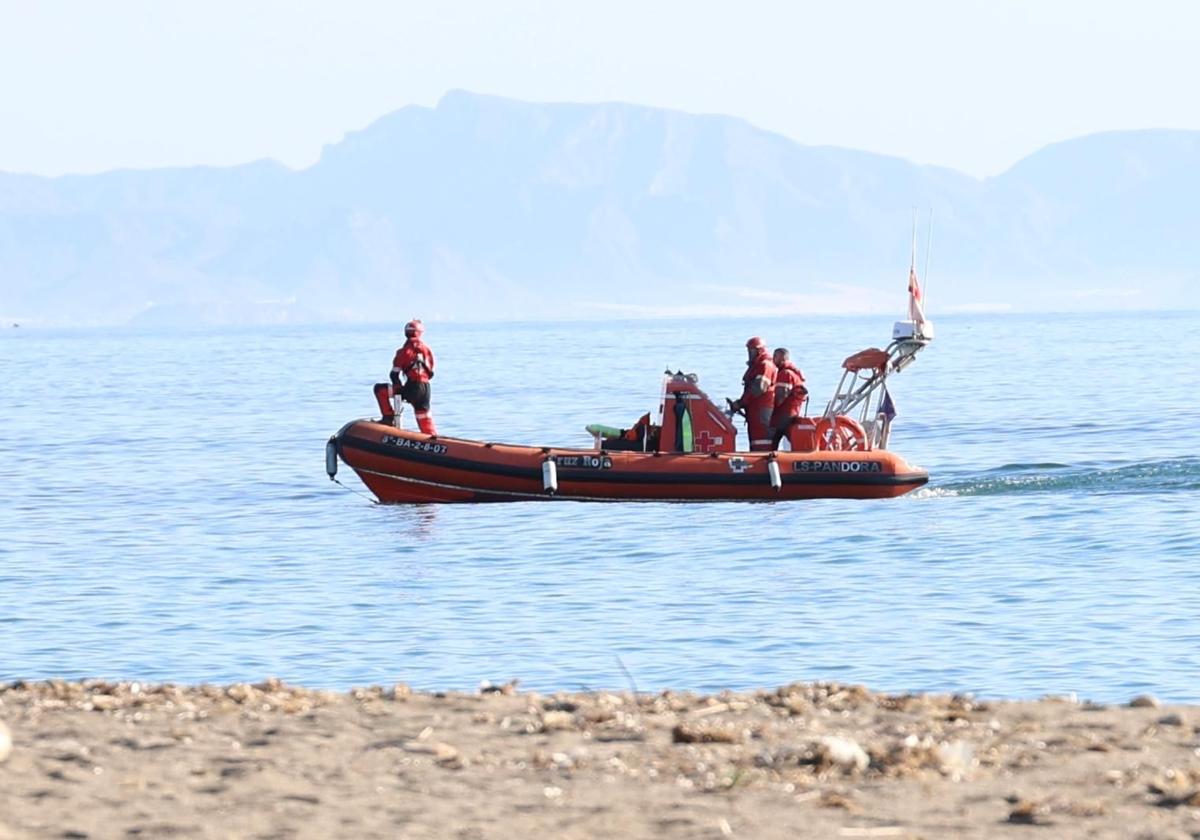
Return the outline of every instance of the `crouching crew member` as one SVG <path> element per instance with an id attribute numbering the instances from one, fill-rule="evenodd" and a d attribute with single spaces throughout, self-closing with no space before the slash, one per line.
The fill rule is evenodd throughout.
<path id="1" fill-rule="evenodd" d="M 734 411 L 745 410 L 751 451 L 771 450 L 772 446 L 770 423 L 775 403 L 774 387 L 777 373 L 776 367 L 762 339 L 753 336 L 746 344 L 748 358 L 746 371 L 743 377 L 743 394 L 738 400 L 729 402 Z"/>
<path id="2" fill-rule="evenodd" d="M 803 373 L 791 361 L 789 352 L 785 347 L 774 350 L 773 359 L 777 372 L 774 388 L 774 409 L 770 421 L 772 436 L 772 449 L 778 449 L 782 440 L 787 434 L 789 426 L 801 415 L 804 403 L 808 393 Z"/>
<path id="3" fill-rule="evenodd" d="M 413 406 L 416 421 L 421 432 L 430 435 L 437 434 L 430 410 L 431 396 L 430 381 L 434 374 L 435 360 L 431 350 L 421 339 L 424 324 L 418 319 L 414 319 L 405 325 L 406 342 L 395 354 L 390 376 L 393 390 Z M 405 379 L 401 385 L 401 374 Z"/>

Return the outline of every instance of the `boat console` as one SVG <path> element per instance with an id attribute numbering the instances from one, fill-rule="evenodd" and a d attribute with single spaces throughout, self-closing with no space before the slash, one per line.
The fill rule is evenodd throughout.
<path id="1" fill-rule="evenodd" d="M 593 437 L 597 449 L 621 451 L 700 453 L 734 452 L 736 448 L 736 429 L 732 422 L 698 386 L 698 377 L 695 373 L 672 372 L 668 370 L 664 375 L 662 391 L 655 422 L 646 414 L 626 430 L 598 424 L 590 424 L 585 428 Z"/>

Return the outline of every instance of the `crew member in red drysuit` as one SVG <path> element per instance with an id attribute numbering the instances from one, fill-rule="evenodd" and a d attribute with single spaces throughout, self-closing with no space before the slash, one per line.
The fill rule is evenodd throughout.
<path id="1" fill-rule="evenodd" d="M 789 351 L 785 348 L 777 348 L 773 355 L 773 361 L 777 369 L 777 375 L 774 387 L 774 409 L 770 421 L 773 439 L 771 448 L 778 449 L 782 440 L 787 434 L 788 428 L 801 414 L 805 398 L 808 394 L 803 373 L 791 362 Z"/>
<path id="2" fill-rule="evenodd" d="M 405 324 L 406 343 L 396 351 L 390 376 L 393 390 L 413 406 L 416 421 L 421 432 L 430 435 L 436 435 L 436 429 L 430 411 L 430 381 L 434 374 L 435 359 L 432 350 L 421 340 L 424 325 L 418 318 Z M 400 380 L 402 374 L 404 378 L 403 386 Z"/>
<path id="3" fill-rule="evenodd" d="M 748 358 L 746 371 L 743 377 L 743 394 L 738 400 L 729 402 L 733 411 L 745 409 L 751 451 L 772 450 L 772 440 L 770 430 L 770 421 L 774 407 L 774 385 L 776 380 L 777 370 L 763 340 L 758 337 L 753 337 L 746 342 Z"/>

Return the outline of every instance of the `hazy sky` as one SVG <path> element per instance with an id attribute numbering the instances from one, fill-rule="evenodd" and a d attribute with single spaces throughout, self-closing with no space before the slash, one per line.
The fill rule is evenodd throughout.
<path id="1" fill-rule="evenodd" d="M 978 176 L 994 174 L 1049 142 L 1103 130 L 1163 127 L 1200 129 L 1200 2 L 1077 0 L 909 0 L 905 2 L 737 2 L 614 0 L 584 3 L 521 0 L 413 3 L 120 0 L 0 0 L 0 170 L 52 174 L 162 165 L 230 164 L 268 156 L 298 168 L 314 162 L 322 146 L 406 104 L 434 105 L 447 89 L 459 88 L 537 101 L 622 101 L 738 116 L 804 143 L 845 145 L 958 168 Z"/>

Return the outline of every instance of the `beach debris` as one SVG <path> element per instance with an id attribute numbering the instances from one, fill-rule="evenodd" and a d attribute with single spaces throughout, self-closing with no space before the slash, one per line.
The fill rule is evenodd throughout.
<path id="1" fill-rule="evenodd" d="M 1102 801 L 1091 799 L 1085 800 L 1072 800 L 1061 807 L 1061 811 L 1072 816 L 1081 817 L 1098 817 L 1107 815 L 1108 810 Z"/>
<path id="2" fill-rule="evenodd" d="M 818 741 L 816 753 L 819 763 L 828 766 L 837 767 L 848 772 L 861 772 L 867 769 L 870 763 L 870 758 L 864 749 L 855 740 L 843 736 L 832 735 L 824 736 Z"/>
<path id="3" fill-rule="evenodd" d="M 1064 693 L 1051 693 L 1042 695 L 1040 698 L 1041 702 L 1056 703 L 1079 704 L 1079 699 L 1077 693 L 1073 692 L 1068 692 Z"/>
<path id="4" fill-rule="evenodd" d="M 616 717 L 618 712 L 616 708 L 610 704 L 601 702 L 594 705 L 582 707 L 581 714 L 584 720 L 588 723 L 597 724 L 612 720 Z"/>
<path id="5" fill-rule="evenodd" d="M 108 694 L 94 694 L 89 699 L 90 706 L 93 710 L 102 711 L 109 711 L 118 707 L 119 703 L 119 698 Z"/>
<path id="6" fill-rule="evenodd" d="M 508 696 L 516 694 L 519 681 L 518 679 L 513 679 L 508 682 L 500 684 L 493 683 L 489 680 L 485 679 L 479 683 L 479 693 L 484 695 L 489 694 L 498 694 Z"/>
<path id="7" fill-rule="evenodd" d="M 244 683 L 236 683 L 228 687 L 225 692 L 226 696 L 240 704 L 247 704 L 252 702 L 258 693 L 251 685 Z"/>
<path id="8" fill-rule="evenodd" d="M 1169 767 L 1164 770 L 1147 783 L 1147 789 L 1152 795 L 1167 796 L 1183 793 L 1190 794 L 1200 783 L 1200 768 L 1190 769 Z"/>
<path id="9" fill-rule="evenodd" d="M 634 715 L 625 715 L 607 723 L 592 731 L 592 737 L 595 741 L 604 743 L 621 742 L 638 742 L 646 740 L 646 731 Z"/>
<path id="10" fill-rule="evenodd" d="M 731 707 L 729 703 L 723 702 L 713 702 L 711 704 L 690 710 L 687 715 L 691 718 L 700 718 L 729 711 Z"/>
<path id="11" fill-rule="evenodd" d="M 1157 709 L 1161 707 L 1161 703 L 1156 697 L 1146 694 L 1136 696 L 1130 700 L 1128 705 L 1133 708 L 1150 708 Z"/>
<path id="12" fill-rule="evenodd" d="M 827 808 L 844 810 L 849 813 L 856 813 L 861 812 L 861 808 L 853 799 L 851 794 L 838 791 L 831 790 L 822 792 L 818 799 L 818 804 L 822 807 Z"/>
<path id="13" fill-rule="evenodd" d="M 1009 813 L 1008 822 L 1015 824 L 1044 826 L 1053 824 L 1052 815 L 1065 815 L 1075 817 L 1092 818 L 1104 816 L 1109 812 L 1103 801 L 1095 799 L 1069 799 L 1059 796 L 1036 798 L 1026 798 L 1016 794 L 1012 794 L 1005 798 L 1008 803 L 1014 806 Z"/>
<path id="14" fill-rule="evenodd" d="M 543 713 L 541 720 L 541 731 L 546 732 L 570 730 L 575 728 L 575 717 L 571 712 L 565 711 L 553 710 Z"/>
<path id="15" fill-rule="evenodd" d="M 1007 819 L 1009 823 L 1024 825 L 1047 825 L 1051 824 L 1049 817 L 1051 810 L 1050 804 L 1044 800 L 1025 799 L 1015 796 L 1009 796 L 1008 801 L 1015 806 L 1010 811 Z"/>
<path id="16" fill-rule="evenodd" d="M 438 765 L 450 769 L 460 769 L 465 766 L 465 762 L 458 749 L 451 745 L 443 742 L 430 742 L 417 740 L 405 742 L 402 747 L 409 753 L 430 755 Z"/>
<path id="17" fill-rule="evenodd" d="M 974 754 L 974 748 L 970 743 L 960 740 L 940 743 L 935 749 L 934 755 L 939 764 L 940 771 L 945 775 L 956 781 L 962 781 L 978 763 Z"/>
<path id="18" fill-rule="evenodd" d="M 1171 809 L 1182 807 L 1200 807 L 1200 789 L 1193 789 L 1180 794 L 1169 794 L 1164 792 L 1159 795 L 1159 798 L 1155 804 L 1161 807 Z"/>
<path id="19" fill-rule="evenodd" d="M 724 724 L 716 722 L 684 722 L 674 726 L 672 730 L 672 742 L 678 744 L 705 743 L 718 743 L 735 744 L 742 742 L 742 734 L 739 728 L 731 724 Z"/>
<path id="20" fill-rule="evenodd" d="M 873 744 L 870 751 L 872 766 L 886 777 L 905 777 L 927 770 L 935 770 L 954 781 L 963 781 L 979 763 L 975 756 L 975 747 L 966 740 L 938 741 L 928 735 L 919 738 L 916 734 L 909 734 L 903 740 L 888 747 Z"/>
<path id="21" fill-rule="evenodd" d="M 0 720 L 0 763 L 6 762 L 11 753 L 13 748 L 13 744 L 10 730 L 4 722 Z"/>
<path id="22" fill-rule="evenodd" d="M 1162 726 L 1181 727 L 1186 726 L 1186 719 L 1179 713 L 1170 713 L 1158 719 L 1157 723 Z"/>

